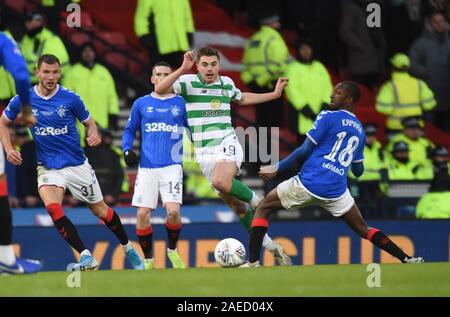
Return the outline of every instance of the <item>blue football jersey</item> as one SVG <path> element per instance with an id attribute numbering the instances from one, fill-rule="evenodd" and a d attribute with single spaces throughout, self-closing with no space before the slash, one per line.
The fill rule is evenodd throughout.
<path id="1" fill-rule="evenodd" d="M 167 98 L 156 98 L 150 94 L 137 99 L 132 106 L 132 110 L 123 134 L 123 151 L 131 150 L 133 146 L 133 141 L 137 130 L 141 131 L 141 146 L 140 167 L 149 168 L 158 168 L 175 164 L 181 164 L 183 152 L 183 133 L 184 127 L 187 127 L 187 120 L 185 102 L 183 98 L 179 96 L 175 96 Z"/>
<path id="2" fill-rule="evenodd" d="M 83 164 L 85 160 L 84 152 L 80 145 L 80 138 L 76 128 L 76 118 L 82 122 L 86 121 L 91 115 L 78 95 L 71 91 L 57 84 L 56 91 L 49 96 L 42 96 L 37 93 L 37 86 L 30 88 L 31 103 L 32 111 L 38 123 L 30 129 L 36 143 L 38 164 L 41 164 L 50 169 L 59 169 L 70 166 L 77 166 Z M 21 102 L 19 96 L 15 96 L 10 102 L 4 112 L 5 116 L 12 121 L 16 118 L 21 109 Z"/>
<path id="3" fill-rule="evenodd" d="M 310 193 L 319 198 L 327 199 L 340 197 L 347 190 L 347 180 L 348 170 L 352 162 L 363 162 L 364 156 L 365 134 L 362 125 L 353 113 L 343 110 L 336 111 L 323 111 L 319 113 L 312 128 L 307 132 L 307 136 L 315 146 L 313 152 L 304 163 L 299 173 L 300 181 Z"/>

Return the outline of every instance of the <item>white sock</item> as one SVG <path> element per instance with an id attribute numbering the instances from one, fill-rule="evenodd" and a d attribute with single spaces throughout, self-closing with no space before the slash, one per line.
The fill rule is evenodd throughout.
<path id="1" fill-rule="evenodd" d="M 254 191 L 253 194 L 251 201 L 250 200 L 250 204 L 249 202 L 251 208 L 255 211 L 256 207 L 258 206 L 262 199 L 262 198 L 258 196 Z"/>
<path id="2" fill-rule="evenodd" d="M 263 239 L 262 246 L 266 249 L 270 251 L 274 250 L 276 247 L 276 243 L 269 237 L 267 233 L 266 233 Z"/>
<path id="3" fill-rule="evenodd" d="M 1 262 L 9 266 L 13 265 L 16 261 L 16 257 L 13 248 L 13 246 L 11 245 L 3 246 L 5 245 L 0 245 L 0 262 Z"/>
<path id="4" fill-rule="evenodd" d="M 91 252 L 87 249 L 86 249 L 80 253 L 80 256 L 84 256 L 84 255 L 88 256 L 92 256 Z"/>
<path id="5" fill-rule="evenodd" d="M 122 245 L 122 247 L 125 253 L 132 249 L 133 247 L 130 241 L 127 241 L 129 242 L 125 245 Z"/>
<path id="6" fill-rule="evenodd" d="M 169 248 L 167 248 L 167 252 L 177 252 L 177 248 L 176 248 L 173 250 Z"/>

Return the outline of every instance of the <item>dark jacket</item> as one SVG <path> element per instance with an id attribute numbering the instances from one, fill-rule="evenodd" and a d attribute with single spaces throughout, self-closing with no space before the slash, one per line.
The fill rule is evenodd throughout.
<path id="1" fill-rule="evenodd" d="M 425 81 L 434 93 L 437 104 L 435 110 L 450 111 L 450 65 L 449 61 L 450 57 L 450 42 L 448 32 L 441 35 L 425 30 L 422 34 L 413 44 L 409 52 L 411 62 L 411 66 L 410 70 L 411 74 Z"/>

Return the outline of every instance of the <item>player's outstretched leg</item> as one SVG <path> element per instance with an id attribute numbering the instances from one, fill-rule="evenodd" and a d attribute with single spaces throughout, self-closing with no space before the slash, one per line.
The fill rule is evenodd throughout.
<path id="1" fill-rule="evenodd" d="M 166 227 L 168 239 L 168 245 L 167 254 L 173 268 L 178 269 L 183 269 L 186 267 L 183 261 L 179 255 L 177 251 L 177 244 L 182 226 L 180 212 L 180 204 L 176 203 L 172 203 L 168 202 L 166 205 L 167 216 Z"/>
<path id="2" fill-rule="evenodd" d="M 355 203 L 349 211 L 342 216 L 341 217 L 359 236 L 372 242 L 374 245 L 390 254 L 398 259 L 403 263 L 423 263 L 424 261 L 422 257 L 414 257 L 410 256 L 405 253 L 390 239 L 381 231 L 378 229 L 369 227 L 363 218 L 358 207 Z"/>
<path id="3" fill-rule="evenodd" d="M 242 225 L 243 225 L 246 231 L 251 232 L 252 226 L 252 220 L 254 220 L 252 209 L 248 207 L 245 203 L 231 196 L 223 194 L 220 194 L 220 196 L 225 203 L 234 211 Z M 292 264 L 292 260 L 291 259 L 284 250 L 282 246 L 278 243 L 272 240 L 266 232 L 263 236 L 261 244 L 266 249 L 274 256 L 279 265 L 284 266 L 288 266 Z"/>
<path id="4" fill-rule="evenodd" d="M 249 252 L 250 252 L 248 265 L 242 267 L 252 267 L 259 266 L 261 248 L 267 236 L 268 224 L 269 226 L 268 218 L 271 213 L 282 208 L 276 189 L 274 189 L 263 199 L 256 211 L 250 232 Z M 280 265 L 291 265 L 292 261 L 282 248 L 280 244 L 275 243 L 276 247 L 272 252 Z"/>
<path id="5" fill-rule="evenodd" d="M 129 240 L 125 230 L 121 221 L 119 217 L 116 212 L 112 209 L 102 200 L 102 201 L 89 205 L 90 210 L 99 218 L 100 218 L 119 240 L 123 248 L 125 255 L 127 259 L 131 264 L 135 270 L 144 270 L 144 263 L 139 254 L 134 248 Z"/>
<path id="6" fill-rule="evenodd" d="M 0 199 L 0 274 L 26 274 L 35 273 L 41 270 L 42 265 L 41 261 L 17 258 L 15 255 L 12 244 L 12 214 L 7 196 L 1 196 Z"/>
<path id="7" fill-rule="evenodd" d="M 152 210 L 150 208 L 142 207 L 138 207 L 137 210 L 136 233 L 142 250 L 144 255 L 144 269 L 149 270 L 155 268 L 154 260 L 152 257 L 152 243 L 153 231 L 150 220 L 150 214 Z"/>

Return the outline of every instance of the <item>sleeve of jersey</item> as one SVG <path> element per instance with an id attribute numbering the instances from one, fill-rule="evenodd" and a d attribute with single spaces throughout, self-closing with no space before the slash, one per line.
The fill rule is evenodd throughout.
<path id="1" fill-rule="evenodd" d="M 124 129 L 122 140 L 122 148 L 123 152 L 124 152 L 133 148 L 133 141 L 135 137 L 137 129 L 139 128 L 141 119 L 140 116 L 139 108 L 139 104 L 135 102 L 131 110 L 130 116 Z"/>
<path id="2" fill-rule="evenodd" d="M 15 120 L 17 116 L 20 111 L 21 105 L 20 97 L 16 95 L 16 96 L 11 99 L 8 105 L 5 109 L 3 113 L 3 114 L 8 120 L 13 121 Z"/>
<path id="3" fill-rule="evenodd" d="M 363 162 L 364 158 L 365 137 L 365 135 L 361 138 L 361 142 L 358 145 L 358 147 L 355 153 L 352 163 L 359 163 Z"/>
<path id="4" fill-rule="evenodd" d="M 26 63 L 20 50 L 16 44 L 6 37 L 3 47 L 3 65 L 6 70 L 11 73 L 15 81 L 16 90 L 21 99 L 20 99 L 23 104 L 30 104 L 30 94 L 29 90 L 31 83 L 30 78 L 28 72 Z"/>
<path id="5" fill-rule="evenodd" d="M 317 116 L 315 121 L 312 127 L 306 134 L 308 138 L 314 145 L 318 145 L 325 134 L 325 133 L 327 129 L 327 117 L 325 112 L 320 112 Z"/>
<path id="6" fill-rule="evenodd" d="M 177 79 L 174 83 L 172 87 L 175 94 L 179 95 L 183 95 L 181 87 L 182 83 L 180 79 L 181 78 Z M 183 85 L 185 85 L 184 82 Z"/>
<path id="7" fill-rule="evenodd" d="M 233 88 L 232 87 L 231 99 L 237 101 L 241 100 L 242 98 L 242 94 L 241 90 L 237 88 L 232 80 L 230 78 L 231 83 Z"/>
<path id="8" fill-rule="evenodd" d="M 90 114 L 87 108 L 79 96 L 75 95 L 74 97 L 73 110 L 74 113 L 77 118 L 83 123 L 89 119 L 90 118 Z"/>

